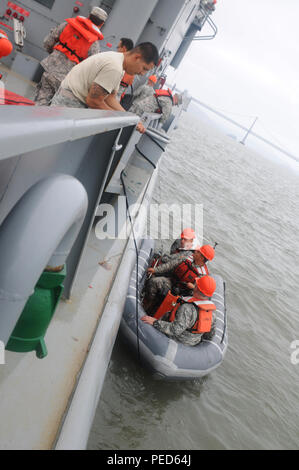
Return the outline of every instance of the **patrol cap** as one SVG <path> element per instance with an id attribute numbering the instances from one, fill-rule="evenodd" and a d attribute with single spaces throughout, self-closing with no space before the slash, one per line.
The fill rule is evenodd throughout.
<path id="1" fill-rule="evenodd" d="M 105 22 L 108 16 L 108 15 L 105 10 L 102 9 L 98 7 L 93 7 L 91 11 L 91 14 L 97 17 L 101 20 Z"/>

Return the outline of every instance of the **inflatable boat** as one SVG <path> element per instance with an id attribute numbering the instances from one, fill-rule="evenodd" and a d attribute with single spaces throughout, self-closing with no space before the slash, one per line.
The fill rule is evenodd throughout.
<path id="1" fill-rule="evenodd" d="M 138 261 L 132 273 L 120 327 L 120 332 L 127 345 L 134 349 L 142 363 L 148 367 L 156 378 L 170 380 L 193 380 L 205 376 L 218 367 L 223 361 L 227 347 L 227 326 L 225 296 L 225 284 L 220 275 L 213 275 L 217 285 L 215 292 L 212 299 L 217 308 L 216 312 L 217 316 L 215 334 L 211 339 L 203 339 L 197 346 L 187 346 L 170 338 L 153 327 L 141 321 L 142 316 L 146 315 L 142 305 L 141 294 L 147 275 L 147 269 L 151 262 L 155 243 L 151 240 L 144 240 L 139 251 Z"/>

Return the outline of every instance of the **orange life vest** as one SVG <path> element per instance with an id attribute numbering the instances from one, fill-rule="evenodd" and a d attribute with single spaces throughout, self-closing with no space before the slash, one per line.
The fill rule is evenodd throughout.
<path id="1" fill-rule="evenodd" d="M 158 113 L 162 114 L 162 109 L 158 98 L 164 96 L 166 96 L 170 98 L 173 105 L 173 97 L 172 93 L 170 89 L 156 89 L 154 95 L 155 96 L 158 106 L 158 110 L 157 108 L 156 113 Z"/>
<path id="2" fill-rule="evenodd" d="M 179 285 L 183 285 L 185 283 L 189 283 L 189 282 L 193 283 L 195 282 L 195 278 L 200 277 L 205 275 L 209 275 L 209 273 L 208 269 L 206 265 L 203 265 L 200 269 L 200 270 L 193 265 L 190 259 L 186 259 L 178 266 L 174 269 L 173 274 L 178 281 L 179 281 Z"/>
<path id="3" fill-rule="evenodd" d="M 53 48 L 66 55 L 69 59 L 77 64 L 87 58 L 90 46 L 97 40 L 102 40 L 104 37 L 98 27 L 89 19 L 82 16 L 78 16 L 75 18 L 70 18 L 66 19 L 67 25 L 59 36 L 59 43 Z"/>
<path id="4" fill-rule="evenodd" d="M 131 75 L 125 72 L 125 73 L 120 83 L 120 87 L 121 86 L 125 88 L 128 88 L 130 85 L 132 89 L 132 85 L 135 77 L 135 75 Z M 121 101 L 124 97 L 126 93 L 126 89 L 122 94 L 120 100 Z"/>
<path id="5" fill-rule="evenodd" d="M 175 319 L 176 313 L 181 304 L 187 303 L 191 303 L 196 306 L 198 312 L 198 316 L 196 321 L 192 328 L 188 331 L 195 334 L 200 334 L 210 332 L 212 327 L 213 313 L 216 309 L 216 307 L 212 301 L 208 300 L 199 300 L 195 298 L 191 297 L 183 297 L 175 296 L 169 291 L 167 295 L 158 310 L 154 316 L 158 320 L 163 317 L 166 313 L 170 312 L 169 322 L 173 322 Z"/>
<path id="6" fill-rule="evenodd" d="M 135 76 L 136 75 L 131 75 L 125 72 L 125 73 L 120 83 L 120 85 L 126 88 L 127 87 L 133 84 L 133 83 Z"/>
<path id="7" fill-rule="evenodd" d="M 191 303 L 197 307 L 198 312 L 198 316 L 196 322 L 190 330 L 190 332 L 196 334 L 200 334 L 210 332 L 212 327 L 213 313 L 216 309 L 216 307 L 212 301 L 208 300 L 199 300 L 195 298 L 189 297 L 190 298 L 182 298 L 182 302 L 175 307 L 171 313 L 170 318 L 170 322 L 174 321 L 176 312 L 181 303 Z"/>
<path id="8" fill-rule="evenodd" d="M 12 44 L 9 40 L 7 35 L 4 30 L 0 30 L 0 58 L 3 57 L 7 56 L 11 53 L 13 49 L 13 45 Z"/>

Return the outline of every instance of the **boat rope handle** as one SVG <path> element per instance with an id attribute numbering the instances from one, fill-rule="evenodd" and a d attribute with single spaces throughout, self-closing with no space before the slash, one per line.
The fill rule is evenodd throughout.
<path id="1" fill-rule="evenodd" d="M 227 322 L 226 302 L 226 285 L 224 281 L 224 326 L 222 338 L 220 344 L 222 344 L 224 340 L 226 334 Z"/>
<path id="2" fill-rule="evenodd" d="M 136 143 L 135 148 L 140 155 L 147 161 L 156 169 L 156 165 L 144 154 L 141 151 L 138 147 Z"/>
<path id="3" fill-rule="evenodd" d="M 136 327 L 137 349 L 137 353 L 139 361 L 141 360 L 140 353 L 139 329 L 138 318 L 138 312 L 139 314 L 138 306 L 139 284 L 138 274 L 139 261 L 139 257 L 138 248 L 134 231 L 134 228 L 132 218 L 130 212 L 126 188 L 123 177 L 124 170 L 121 171 L 120 177 L 122 184 L 126 201 L 126 207 L 131 226 L 133 239 L 134 244 L 136 253 L 136 315 L 135 319 L 136 323 Z"/>
<path id="4" fill-rule="evenodd" d="M 164 153 L 165 151 L 165 149 L 158 143 L 160 142 L 158 142 L 147 132 L 145 132 L 146 136 L 150 138 Z"/>

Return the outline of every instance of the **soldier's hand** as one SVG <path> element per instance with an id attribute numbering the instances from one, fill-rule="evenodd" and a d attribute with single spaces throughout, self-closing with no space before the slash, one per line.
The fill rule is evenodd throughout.
<path id="1" fill-rule="evenodd" d="M 156 318 L 146 315 L 142 317 L 141 320 L 147 324 L 153 325 L 154 322 L 157 321 Z"/>
<path id="2" fill-rule="evenodd" d="M 194 289 L 195 285 L 196 284 L 193 284 L 190 282 L 187 283 L 187 288 L 190 289 Z"/>
<path id="3" fill-rule="evenodd" d="M 155 273 L 155 269 L 153 268 L 148 268 L 147 272 L 150 274 L 154 274 Z"/>
<path id="4" fill-rule="evenodd" d="M 136 129 L 137 130 L 142 134 L 145 133 L 146 129 L 142 123 L 141 121 L 137 124 Z"/>

